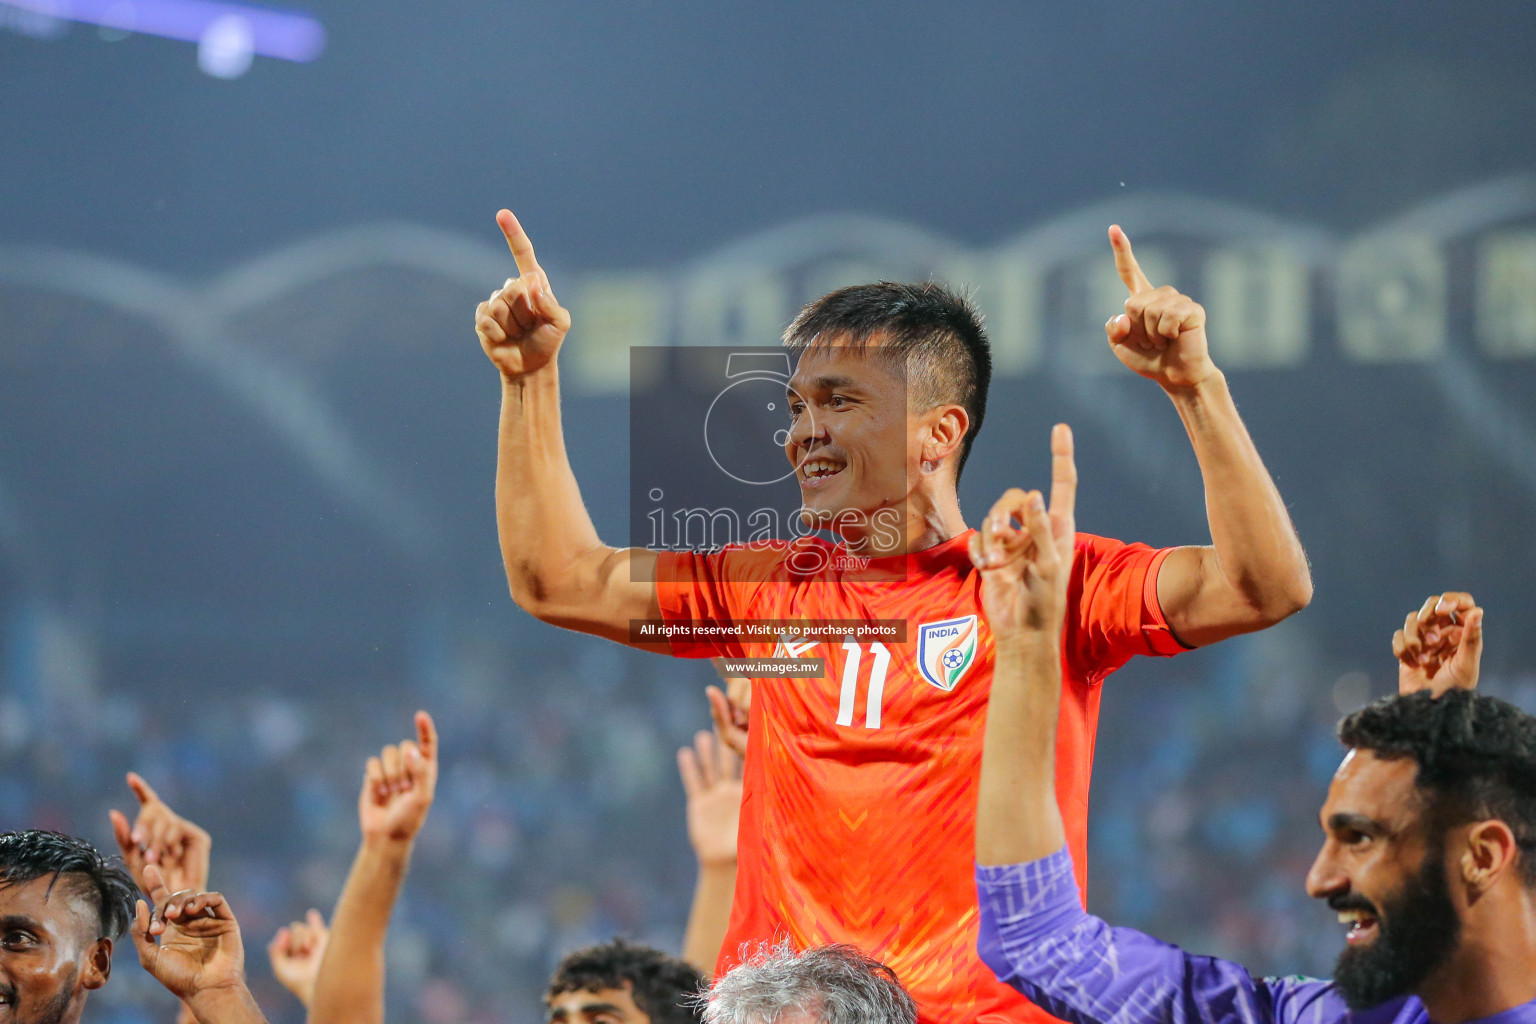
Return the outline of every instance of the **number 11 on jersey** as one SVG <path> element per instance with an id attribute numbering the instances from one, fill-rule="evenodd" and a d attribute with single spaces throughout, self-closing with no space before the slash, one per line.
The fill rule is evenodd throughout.
<path id="1" fill-rule="evenodd" d="M 836 725 L 843 726 L 852 726 L 859 677 L 864 650 L 863 645 L 848 639 L 842 646 L 847 655 L 843 668 L 839 709 Z M 865 729 L 879 729 L 881 725 L 881 707 L 884 684 L 890 660 L 890 653 L 883 643 L 875 642 L 868 647 L 873 658 L 866 697 Z"/>

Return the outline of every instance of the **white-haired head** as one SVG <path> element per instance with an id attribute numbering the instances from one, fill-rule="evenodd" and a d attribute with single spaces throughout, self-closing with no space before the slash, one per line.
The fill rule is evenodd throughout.
<path id="1" fill-rule="evenodd" d="M 707 994 L 704 1015 L 705 1024 L 916 1024 L 916 1006 L 891 969 L 844 943 L 795 952 L 787 941 L 775 946 L 766 945 L 716 981 Z"/>

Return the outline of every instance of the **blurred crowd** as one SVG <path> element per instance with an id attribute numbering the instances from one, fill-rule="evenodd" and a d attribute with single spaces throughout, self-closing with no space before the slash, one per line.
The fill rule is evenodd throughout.
<path id="1" fill-rule="evenodd" d="M 144 776 L 174 808 L 210 831 L 214 842 L 211 884 L 228 895 L 246 936 L 252 990 L 275 1022 L 303 1020 L 299 1004 L 273 981 L 261 949 L 277 928 L 316 906 L 329 916 L 357 844 L 357 800 L 363 759 L 399 732 L 417 705 L 432 709 L 444 739 L 443 771 L 433 815 L 417 845 L 410 878 L 389 934 L 390 1017 L 446 1024 L 543 1019 L 542 995 L 559 956 L 580 945 L 622 935 L 678 951 L 695 878 L 675 754 L 710 718 L 703 691 L 711 668 L 648 658 L 640 663 L 654 672 L 626 672 L 622 660 L 579 653 L 573 641 L 571 672 L 507 679 L 496 689 L 446 686 L 434 699 L 405 692 L 318 690 L 307 695 L 221 696 L 208 704 L 105 685 L 90 699 L 0 700 L 0 829 L 45 828 L 81 835 L 112 851 L 109 808 L 132 814 L 136 803 L 123 778 L 130 769 Z M 175 1003 L 143 972 L 122 970 L 91 1012 L 117 1024 L 173 1020 Z"/>
<path id="2" fill-rule="evenodd" d="M 543 1020 L 542 995 L 551 970 L 564 952 L 618 935 L 679 951 L 695 877 L 674 753 L 710 721 L 702 688 L 714 678 L 708 665 L 635 655 L 551 631 L 539 672 L 442 684 L 434 693 L 318 687 L 307 693 L 221 694 L 217 702 L 99 683 L 99 691 L 0 696 L 0 830 L 34 827 L 75 833 L 113 850 L 108 809 L 136 806 L 122 776 L 136 770 L 175 808 L 209 830 L 214 842 L 211 884 L 228 895 L 246 936 L 252 990 L 275 1024 L 302 1021 L 302 1008 L 272 977 L 263 948 L 273 932 L 312 906 L 330 914 L 358 841 L 356 807 L 363 758 L 397 735 L 417 705 L 433 711 L 443 738 L 443 776 L 388 938 L 390 1019 L 428 1024 L 494 1024 Z M 1336 718 L 1395 686 L 1386 635 L 1374 666 L 1337 665 L 1315 650 L 1304 620 L 1172 661 L 1139 660 L 1108 679 L 1095 764 L 1091 826 L 1090 907 L 1107 919 L 1268 972 L 1329 974 L 1340 944 L 1338 927 L 1299 884 L 1318 846 L 1317 806 L 1341 753 L 1331 736 Z M 176 1004 L 147 973 L 123 969 L 93 1001 L 93 1019 L 111 1024 L 171 1024 Z M 1536 673 L 1484 677 L 1483 690 L 1536 712 Z"/>

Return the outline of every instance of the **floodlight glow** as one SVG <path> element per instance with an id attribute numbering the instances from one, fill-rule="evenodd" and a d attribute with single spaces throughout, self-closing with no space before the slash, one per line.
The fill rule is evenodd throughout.
<path id="1" fill-rule="evenodd" d="M 325 31 L 319 22 L 307 14 L 208 0 L 2 0 L 0 7 L 10 6 L 52 18 L 90 24 L 117 31 L 138 33 L 197 43 L 200 47 L 200 63 L 209 73 L 222 77 L 236 77 L 248 67 L 251 54 L 299 62 L 313 61 L 325 49 Z"/>
<path id="2" fill-rule="evenodd" d="M 220 17 L 212 23 L 199 41 L 198 56 L 199 65 L 204 72 L 215 77 L 231 79 L 241 76 L 250 68 L 254 53 L 254 35 L 248 20 L 242 15 L 228 14 Z"/>

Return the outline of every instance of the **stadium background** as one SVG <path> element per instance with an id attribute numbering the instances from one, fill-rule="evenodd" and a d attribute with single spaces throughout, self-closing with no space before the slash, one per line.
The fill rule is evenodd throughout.
<path id="1" fill-rule="evenodd" d="M 105 810 L 130 802 L 121 773 L 135 768 L 215 836 L 214 880 L 239 911 L 258 994 L 274 1021 L 298 1021 L 297 1005 L 271 982 L 261 947 L 279 923 L 334 900 L 355 843 L 355 793 L 362 760 L 428 706 L 443 728 L 446 773 L 390 941 L 391 1018 L 438 1024 L 537 1020 L 543 978 L 563 950 L 620 932 L 676 948 L 693 879 L 672 752 L 706 721 L 707 665 L 646 657 L 534 624 L 506 598 L 490 507 L 497 386 L 470 329 L 472 305 L 513 270 L 490 217 L 501 204 L 519 211 L 573 316 L 566 423 L 573 461 L 603 535 L 623 537 L 628 497 L 624 355 L 629 344 L 765 343 L 801 300 L 851 279 L 939 276 L 974 287 L 998 339 L 1000 372 L 961 498 L 972 516 L 1004 486 L 1044 480 L 1047 426 L 1064 418 L 1078 429 L 1084 529 L 1163 545 L 1206 539 L 1198 474 L 1175 415 L 1155 388 L 1114 365 L 1099 325 L 1119 307 L 1103 227 L 1123 222 L 1149 265 L 1210 306 L 1213 345 L 1314 562 L 1316 601 L 1280 628 L 1165 663 L 1135 662 L 1109 680 L 1093 788 L 1091 904 L 1111 919 L 1269 971 L 1326 973 L 1340 942 L 1336 923 L 1301 894 L 1338 715 L 1393 686 L 1388 635 L 1431 590 L 1469 588 L 1490 610 L 1485 688 L 1536 709 L 1536 260 L 1536 25 L 1528 4 L 1092 2 L 1068 6 L 589 3 L 539 7 L 313 0 L 327 48 L 309 64 L 257 57 L 247 71 L 196 60 L 195 47 L 0 2 L 0 753 L 0 827 L 53 826 L 111 845 Z M 169 998 L 128 962 L 88 1011 L 97 1022 L 169 1021 Z"/>

